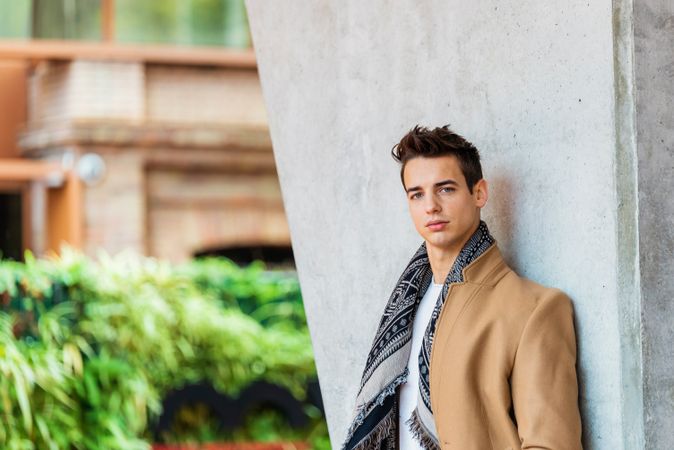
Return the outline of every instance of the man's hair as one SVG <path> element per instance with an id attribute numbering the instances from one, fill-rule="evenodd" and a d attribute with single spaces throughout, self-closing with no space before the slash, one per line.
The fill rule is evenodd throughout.
<path id="1" fill-rule="evenodd" d="M 432 129 L 417 125 L 401 138 L 399 143 L 393 146 L 391 153 L 394 159 L 402 165 L 400 173 L 401 179 L 404 187 L 404 171 L 406 163 L 410 160 L 419 157 L 430 158 L 444 156 L 452 156 L 456 157 L 467 184 L 470 193 L 472 194 L 474 185 L 483 177 L 478 149 L 471 143 L 459 135 L 450 130 L 448 125 Z"/>

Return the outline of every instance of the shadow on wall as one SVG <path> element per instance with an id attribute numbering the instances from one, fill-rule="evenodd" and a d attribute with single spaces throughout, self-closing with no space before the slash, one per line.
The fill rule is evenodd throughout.
<path id="1" fill-rule="evenodd" d="M 515 197 L 514 183 L 503 168 L 499 168 L 495 170 L 499 175 L 487 178 L 489 193 L 489 199 L 487 205 L 487 216 L 486 221 L 493 233 L 495 228 L 498 226 L 498 243 L 502 250 L 505 248 L 512 248 L 516 237 L 514 231 L 517 227 L 517 201 Z M 508 264 L 516 270 L 518 269 L 512 265 L 512 261 L 508 260 Z"/>

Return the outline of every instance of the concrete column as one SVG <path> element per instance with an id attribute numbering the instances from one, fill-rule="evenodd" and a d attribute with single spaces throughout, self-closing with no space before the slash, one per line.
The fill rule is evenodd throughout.
<path id="1" fill-rule="evenodd" d="M 669 316 L 655 311 L 666 310 L 674 285 L 664 279 L 672 260 L 671 203 L 662 205 L 672 194 L 671 76 L 671 45 L 662 44 L 671 34 L 672 14 L 666 0 L 577 2 L 529 1 L 516 2 L 402 1 L 285 2 L 279 6 L 258 0 L 247 2 L 275 154 L 334 447 L 340 446 L 350 418 L 362 368 L 382 310 L 400 272 L 421 241 L 409 220 L 397 166 L 388 151 L 413 124 L 440 125 L 448 123 L 480 148 L 491 197 L 483 215 L 508 260 L 520 274 L 566 291 L 574 301 L 579 349 L 580 399 L 586 449 L 643 449 L 645 442 L 644 422 L 656 402 L 665 414 L 645 427 L 652 442 L 671 443 L 671 399 L 671 359 L 664 353 L 672 333 Z M 645 198 L 662 200 L 649 213 L 637 206 Z M 651 230 L 665 236 L 665 249 L 654 251 L 661 239 L 651 236 Z M 643 185 L 645 167 L 658 177 Z M 654 143 L 655 157 L 646 150 L 645 143 Z M 651 305 L 641 309 L 641 292 Z"/>
<path id="2" fill-rule="evenodd" d="M 646 449 L 665 449 L 674 447 L 674 354 L 672 343 L 674 331 L 674 204 L 674 103 L 674 4 L 671 0 L 634 0 L 634 16 L 636 95 L 636 120 L 639 178 L 639 236 L 642 306 L 644 401 Z"/>

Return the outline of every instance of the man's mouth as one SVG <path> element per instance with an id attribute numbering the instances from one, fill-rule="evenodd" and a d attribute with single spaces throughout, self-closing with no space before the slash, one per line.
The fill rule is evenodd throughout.
<path id="1" fill-rule="evenodd" d="M 443 229 L 448 222 L 446 221 L 437 220 L 433 220 L 426 223 L 426 227 L 432 231 L 438 231 Z"/>

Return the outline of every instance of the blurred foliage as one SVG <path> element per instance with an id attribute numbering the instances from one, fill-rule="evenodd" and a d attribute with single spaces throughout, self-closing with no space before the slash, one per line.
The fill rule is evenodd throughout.
<path id="1" fill-rule="evenodd" d="M 0 38 L 30 38 L 31 5 L 32 0 L 0 0 Z"/>
<path id="2" fill-rule="evenodd" d="M 242 442 L 272 442 L 282 440 L 287 442 L 292 441 L 307 441 L 312 444 L 312 448 L 327 450 L 331 449 L 328 434 L 327 425 L 320 411 L 312 405 L 308 405 L 305 409 L 308 416 L 313 419 L 308 426 L 303 429 L 295 430 L 290 429 L 285 418 L 277 410 L 261 409 L 250 411 L 245 418 L 245 426 L 236 430 L 227 432 L 221 431 L 206 405 L 197 404 L 182 409 L 179 415 L 175 419 L 170 432 L 163 435 L 165 442 L 175 443 L 184 441 L 195 442 L 233 441 Z M 278 430 L 286 430 L 283 435 L 279 434 Z"/>
<path id="3" fill-rule="evenodd" d="M 124 43 L 218 46 L 241 48 L 250 48 L 251 41 L 244 0 L 115 0 L 114 16 L 115 40 Z M 101 0 L 0 0 L 0 37 L 11 38 L 68 39 L 99 41 L 102 37 L 101 14 Z"/>
<path id="4" fill-rule="evenodd" d="M 253 381 L 264 380 L 286 387 L 299 401 L 305 400 L 307 382 L 317 377 L 297 279 L 293 273 L 268 273 L 260 263 L 242 269 L 228 260 L 209 258 L 175 266 L 159 260 L 123 253 L 113 257 L 102 252 L 96 262 L 66 247 L 59 258 L 37 259 L 27 252 L 24 263 L 0 260 L 0 447 L 4 449 L 149 449 L 149 425 L 161 414 L 161 400 L 166 393 L 187 383 L 206 381 L 225 394 L 234 395 Z M 291 430 L 277 415 L 268 411 L 250 416 L 246 427 L 228 435 L 204 417 L 205 412 L 197 405 L 180 413 L 169 438 L 175 442 L 200 439 L 267 440 L 309 439 L 315 448 L 330 448 L 324 420 L 316 409 L 307 406 L 312 425 L 305 430 Z"/>
<path id="5" fill-rule="evenodd" d="M 187 45 L 223 46 L 241 48 L 250 47 L 250 38 L 244 0 L 164 0 L 160 2 L 153 0 L 116 0 L 116 39 L 121 42 L 148 43 L 159 43 Z"/>
<path id="6" fill-rule="evenodd" d="M 102 36 L 101 28 L 101 0 L 32 0 L 32 37 L 44 39 L 68 39 L 91 40 L 100 40 Z"/>

